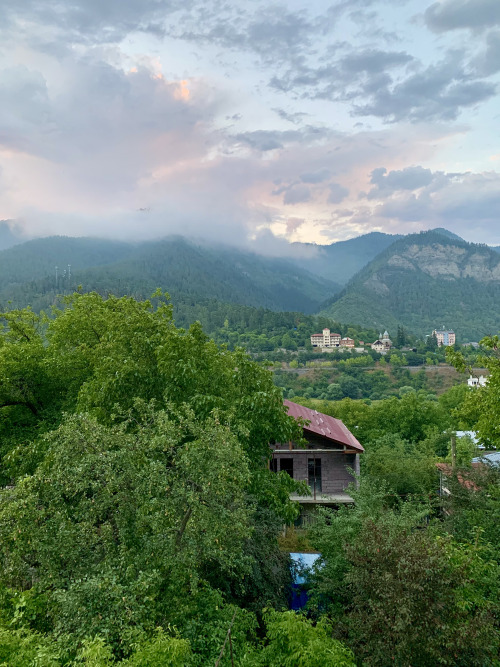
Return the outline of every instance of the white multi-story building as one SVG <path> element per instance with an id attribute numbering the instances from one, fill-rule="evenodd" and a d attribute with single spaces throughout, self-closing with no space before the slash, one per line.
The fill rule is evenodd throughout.
<path id="1" fill-rule="evenodd" d="M 321 334 L 315 334 L 311 335 L 311 345 L 314 347 L 326 348 L 335 347 L 339 347 L 341 340 L 341 335 L 336 333 L 331 333 L 329 328 L 325 328 Z"/>

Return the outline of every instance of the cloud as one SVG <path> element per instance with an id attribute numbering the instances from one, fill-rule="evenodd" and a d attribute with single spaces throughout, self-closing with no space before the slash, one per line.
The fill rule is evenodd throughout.
<path id="1" fill-rule="evenodd" d="M 329 184 L 329 194 L 327 200 L 329 204 L 339 204 L 347 197 L 349 193 L 348 189 L 336 183 Z"/>
<path id="2" fill-rule="evenodd" d="M 302 185 L 295 185 L 286 190 L 284 196 L 283 203 L 292 205 L 306 202 L 310 201 L 311 197 L 311 192 L 308 186 Z"/>
<path id="3" fill-rule="evenodd" d="M 299 229 L 305 223 L 305 219 L 297 218 L 289 218 L 286 223 L 286 231 L 287 235 L 291 235 Z"/>
<path id="4" fill-rule="evenodd" d="M 302 123 L 304 119 L 309 115 L 303 112 L 287 112 L 286 110 L 279 108 L 272 109 L 277 113 L 280 118 L 295 125 Z"/>
<path id="5" fill-rule="evenodd" d="M 30 71 L 24 65 L 0 70 L 0 97 L 3 101 L 0 105 L 0 145 L 15 150 L 30 152 L 38 152 L 40 139 L 49 135 L 53 129 L 53 122 L 46 82 L 41 73 Z"/>
<path id="6" fill-rule="evenodd" d="M 500 174 L 494 172 L 453 174 L 449 173 L 433 172 L 431 181 L 416 192 L 408 192 L 408 188 L 382 189 L 378 192 L 377 202 L 371 207 L 361 207 L 350 217 L 351 223 L 368 217 L 371 225 L 386 229 L 390 226 L 405 232 L 437 227 L 443 227 L 454 231 L 462 237 L 475 242 L 488 239 L 485 230 L 489 227 L 490 233 L 496 230 L 500 216 Z M 387 178 L 394 172 L 390 172 L 385 177 L 386 169 L 375 170 L 375 180 Z M 482 238 L 477 236 L 476 230 L 481 230 Z M 406 230 L 404 225 L 411 225 Z M 400 170 L 400 174 L 408 170 Z"/>
<path id="7" fill-rule="evenodd" d="M 62 38 L 68 43 L 117 43 L 131 32 L 143 32 L 158 35 L 164 34 L 164 28 L 166 17 L 181 8 L 184 4 L 177 0 L 110 0 L 104 2 L 100 0 L 44 0 L 43 4 L 35 0 L 2 0 L 0 8 L 0 24 L 5 32 L 18 32 L 22 34 L 33 28 L 38 40 Z"/>
<path id="8" fill-rule="evenodd" d="M 436 2 L 428 7 L 424 14 L 425 21 L 428 27 L 432 30 L 438 32 L 467 28 L 472 29 L 488 29 L 494 25 L 500 25 L 500 3 L 496 0 L 443 0 L 440 2 Z"/>
<path id="9" fill-rule="evenodd" d="M 388 71 L 406 66 L 414 60 L 412 56 L 404 52 L 392 52 L 376 49 L 366 49 L 356 50 L 346 44 L 340 44 L 332 54 L 325 54 L 321 64 L 310 64 L 304 59 L 283 73 L 274 75 L 270 80 L 270 86 L 283 92 L 290 92 L 294 90 L 301 90 L 302 94 L 312 99 L 337 99 L 357 98 L 362 92 L 363 86 L 370 86 L 374 76 L 379 76 L 386 80 L 391 81 Z M 348 52 L 336 57 L 336 50 L 345 51 L 347 48 Z"/>
<path id="10" fill-rule="evenodd" d="M 0 92 L 3 102 L 0 106 L 0 146 L 58 162 L 65 162 L 77 169 L 90 161 L 96 165 L 108 155 L 113 160 L 114 170 L 118 168 L 121 174 L 139 167 L 152 157 L 149 142 L 161 138 L 166 139 L 170 133 L 185 132 L 187 136 L 203 118 L 203 113 L 210 114 L 210 101 L 205 97 L 206 108 L 203 112 L 196 99 L 188 100 L 183 82 L 170 82 L 142 66 L 127 73 L 102 61 L 84 59 L 66 63 L 68 78 L 65 86 L 54 92 L 41 73 L 22 67 L 0 70 Z M 194 97 L 207 95 L 194 84 Z M 128 151 L 130 159 L 124 160 Z"/>
<path id="11" fill-rule="evenodd" d="M 374 212 L 375 216 L 387 218 L 396 219 L 402 222 L 426 222 L 432 219 L 432 209 L 429 199 L 425 195 L 418 196 L 414 194 L 409 194 L 396 199 L 392 199 L 377 207 Z"/>
<path id="12" fill-rule="evenodd" d="M 259 151 L 265 152 L 278 149 L 283 147 L 283 133 L 278 131 L 269 131 L 259 130 L 257 131 L 242 133 L 235 136 L 236 140 L 246 144 L 250 147 Z"/>
<path id="13" fill-rule="evenodd" d="M 289 130 L 258 130 L 249 132 L 239 133 L 232 137 L 235 141 L 259 152 L 266 152 L 284 148 L 287 145 L 320 142 L 332 135 L 332 131 L 327 128 L 312 126 L 306 126 L 299 129 Z"/>
<path id="14" fill-rule="evenodd" d="M 434 180 L 434 176 L 430 169 L 426 169 L 420 166 L 410 167 L 400 170 L 395 170 L 388 172 L 386 168 L 382 167 L 374 169 L 371 173 L 371 177 L 370 182 L 376 186 L 370 192 L 368 197 L 373 198 L 379 196 L 382 192 L 386 194 L 399 190 L 415 190 L 431 184 Z"/>
<path id="15" fill-rule="evenodd" d="M 454 178 L 446 189 L 442 189 L 434 199 L 436 209 L 443 220 L 450 221 L 458 220 L 476 223 L 487 222 L 496 226 L 500 217 L 500 174 L 493 172 L 487 172 L 479 174 L 467 173 Z"/>
<path id="16" fill-rule="evenodd" d="M 283 72 L 272 76 L 268 85 L 275 90 L 289 94 L 297 94 L 309 100 L 327 100 L 350 105 L 352 116 L 373 116 L 390 123 L 402 121 L 419 122 L 455 120 L 464 110 L 492 98 L 498 92 L 494 83 L 482 79 L 497 70 L 498 46 L 495 37 L 490 37 L 488 49 L 484 55 L 485 65 L 475 68 L 466 60 L 464 52 L 450 52 L 440 61 L 424 67 L 416 58 L 403 51 L 386 51 L 378 49 L 351 49 L 349 53 L 336 57 L 324 58 L 322 64 L 313 66 L 304 59 Z"/>
<path id="17" fill-rule="evenodd" d="M 387 121 L 394 122 L 407 119 L 413 122 L 455 120 L 463 109 L 470 107 L 493 97 L 496 93 L 496 86 L 492 83 L 472 79 L 457 54 L 449 54 L 446 59 L 421 71 L 412 74 L 396 85 L 384 85 L 376 88 L 367 104 L 354 104 L 354 114 L 362 116 L 371 115 L 382 118 Z"/>
<path id="18" fill-rule="evenodd" d="M 441 163 L 443 145 L 452 154 L 462 137 L 471 143 L 464 128 L 476 122 L 470 111 L 497 93 L 492 75 L 500 70 L 500 32 L 492 28 L 466 43 L 459 52 L 447 52 L 454 35 L 428 39 L 429 21 L 447 22 L 451 2 L 434 4 L 426 15 L 426 24 L 414 22 L 407 40 L 411 6 L 386 0 L 335 0 L 329 3 L 223 3 L 218 0 L 54 0 L 4 0 L 0 5 L 0 151 L 2 206 L 0 217 L 23 219 L 25 227 L 35 233 L 97 233 L 142 238 L 177 232 L 239 242 L 265 229 L 310 240 L 326 234 L 339 238 L 376 228 L 419 227 L 425 214 L 438 225 L 464 220 L 455 211 L 458 201 L 465 215 L 484 216 L 496 207 L 495 193 L 483 181 L 428 168 Z M 400 34 L 394 36 L 380 30 L 389 10 Z M 471 3 L 455 0 L 463 25 Z M 477 0 L 478 13 L 484 16 L 488 3 Z M 422 57 L 418 41 L 425 38 L 428 51 Z M 459 128 L 452 122 L 462 114 L 465 122 Z M 460 187 L 469 194 L 469 203 L 461 197 Z"/>
<path id="19" fill-rule="evenodd" d="M 377 73 L 406 65 L 415 60 L 412 56 L 405 52 L 391 52 L 374 49 L 367 49 L 352 53 L 340 59 L 339 64 L 341 70 L 346 76 L 363 72 L 371 74 Z"/>
<path id="20" fill-rule="evenodd" d="M 500 71 L 500 31 L 490 31 L 486 37 L 486 47 L 481 54 L 476 57 L 473 61 L 473 64 L 481 75 L 485 76 L 489 76 Z"/>
<path id="21" fill-rule="evenodd" d="M 322 183 L 330 177 L 330 171 L 325 168 L 310 172 L 305 172 L 300 175 L 300 178 L 303 183 L 314 184 Z"/>
<path id="22" fill-rule="evenodd" d="M 323 32 L 326 23 L 331 24 L 331 19 L 326 16 L 316 17 L 306 9 L 292 11 L 282 5 L 257 2 L 253 3 L 229 4 L 222 7 L 219 3 L 203 3 L 199 2 L 190 7 L 182 14 L 178 29 L 171 28 L 170 34 L 177 38 L 198 44 L 210 44 L 225 49 L 248 52 L 257 55 L 263 65 L 273 65 L 298 61 L 307 53 L 313 52 L 316 46 L 315 37 Z"/>

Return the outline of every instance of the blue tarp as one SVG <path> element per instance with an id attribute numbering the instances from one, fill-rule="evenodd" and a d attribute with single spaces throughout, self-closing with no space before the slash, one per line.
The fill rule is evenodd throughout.
<path id="1" fill-rule="evenodd" d="M 307 604 L 308 598 L 308 576 L 315 562 L 320 556 L 320 554 L 302 553 L 290 553 L 290 557 L 292 561 L 292 565 L 293 577 L 290 604 L 290 608 L 297 611 L 303 608 Z"/>

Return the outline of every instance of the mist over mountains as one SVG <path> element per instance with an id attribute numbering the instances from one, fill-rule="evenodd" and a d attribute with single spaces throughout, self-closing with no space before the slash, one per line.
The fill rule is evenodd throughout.
<path id="1" fill-rule="evenodd" d="M 4 308 L 9 300 L 16 306 L 32 305 L 34 309 L 46 308 L 62 293 L 70 292 L 80 287 L 85 291 L 97 290 L 101 293 L 127 294 L 147 299 L 158 286 L 168 291 L 174 300 L 182 297 L 195 301 L 209 299 L 277 310 L 296 310 L 308 313 L 316 312 L 323 301 L 340 290 L 341 286 L 329 280 L 313 274 L 285 259 L 263 257 L 251 252 L 225 246 L 194 242 L 180 237 L 171 237 L 160 241 L 134 244 L 85 238 L 51 237 L 43 239 L 36 239 L 0 252 L 0 303 Z"/>
<path id="2" fill-rule="evenodd" d="M 170 293 L 174 301 L 193 304 L 211 301 L 238 304 L 277 311 L 293 311 L 322 314 L 338 321 L 394 331 L 399 324 L 422 337 L 441 324 L 455 329 L 461 341 L 474 340 L 500 329 L 500 316 L 497 311 L 500 295 L 500 255 L 497 248 L 468 243 L 444 228 L 406 236 L 373 233 L 329 245 L 291 244 L 289 257 L 268 257 L 248 250 L 173 236 L 154 242 L 131 243 L 91 238 L 51 237 L 31 240 L 0 251 L 0 304 L 2 308 L 30 305 L 36 310 L 47 308 L 57 300 L 57 296 L 78 289 L 147 298 L 158 286 Z"/>

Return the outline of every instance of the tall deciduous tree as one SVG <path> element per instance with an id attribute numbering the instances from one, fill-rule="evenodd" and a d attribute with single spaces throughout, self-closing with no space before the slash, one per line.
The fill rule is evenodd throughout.
<path id="1" fill-rule="evenodd" d="M 420 667 L 435 665 L 493 665 L 499 648 L 496 619 L 499 573 L 497 564 L 490 561 L 478 545 L 456 543 L 449 536 L 441 537 L 432 529 L 426 528 L 425 520 L 430 510 L 424 506 L 405 503 L 395 509 L 387 509 L 384 498 L 385 490 L 362 484 L 361 490 L 354 493 L 357 503 L 353 509 L 346 508 L 328 516 L 316 529 L 315 543 L 322 555 L 313 590 L 320 610 L 327 610 L 335 622 L 336 634 L 354 649 L 357 658 L 363 665 L 384 666 L 391 664 Z"/>

